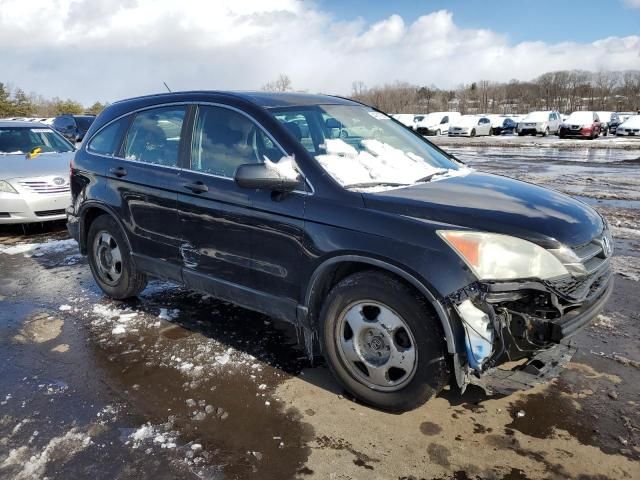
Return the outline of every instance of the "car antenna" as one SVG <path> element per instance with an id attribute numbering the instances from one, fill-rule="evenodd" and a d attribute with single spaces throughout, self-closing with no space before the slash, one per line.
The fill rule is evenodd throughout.
<path id="1" fill-rule="evenodd" d="M 164 86 L 165 86 L 169 93 L 172 93 L 171 89 L 169 87 L 166 82 L 163 81 Z"/>

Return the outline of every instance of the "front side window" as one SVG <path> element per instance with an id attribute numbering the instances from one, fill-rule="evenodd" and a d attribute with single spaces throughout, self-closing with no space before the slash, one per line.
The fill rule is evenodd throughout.
<path id="1" fill-rule="evenodd" d="M 309 132 L 296 132 L 297 139 L 338 183 L 347 188 L 363 188 L 379 186 L 400 186 L 428 180 L 433 175 L 459 170 L 460 166 L 446 155 L 385 115 L 368 107 L 356 105 L 311 105 L 313 106 L 279 108 L 269 109 L 270 113 L 288 129 L 295 129 L 290 124 L 299 123 L 302 118 Z"/>
<path id="2" fill-rule="evenodd" d="M 91 139 L 88 145 L 88 150 L 94 153 L 111 156 L 115 155 L 120 143 L 121 136 L 129 121 L 129 117 L 126 117 L 114 122 L 103 129 Z"/>
<path id="3" fill-rule="evenodd" d="M 244 164 L 262 163 L 265 158 L 276 163 L 283 155 L 268 136 L 251 120 L 242 114 L 228 108 L 208 106 L 200 106 L 198 111 L 192 142 L 191 166 L 192 170 L 229 178 L 233 178 L 237 167 Z"/>
<path id="4" fill-rule="evenodd" d="M 32 128 L 22 127 L 4 127 L 0 129 L 0 154 L 25 154 L 29 153 L 36 148 L 40 148 L 41 153 L 56 153 L 69 152 L 73 151 L 73 147 L 58 133 L 46 127 L 36 127 Z"/>
<path id="5" fill-rule="evenodd" d="M 171 106 L 151 109 L 137 113 L 127 134 L 125 146 L 125 159 L 160 165 L 171 166 L 177 166 L 182 127 L 186 113 L 186 106 Z"/>

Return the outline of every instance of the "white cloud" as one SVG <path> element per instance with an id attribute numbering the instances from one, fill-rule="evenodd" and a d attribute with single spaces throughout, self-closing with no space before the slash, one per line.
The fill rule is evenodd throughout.
<path id="1" fill-rule="evenodd" d="M 640 0 L 624 0 L 624 2 L 628 7 L 633 8 L 640 8 Z"/>
<path id="2" fill-rule="evenodd" d="M 591 70 L 640 68 L 640 35 L 605 38 L 592 43 L 572 43 L 550 44 L 542 41 L 511 44 L 505 34 L 488 30 L 459 28 L 450 12 L 442 10 L 425 15 L 408 24 L 397 14 L 369 25 L 364 20 L 338 21 L 329 13 L 318 9 L 317 4 L 298 0 L 221 0 L 214 2 L 191 0 L 0 0 L 0 80 L 49 96 L 73 97 L 89 104 L 97 99 L 111 101 L 120 98 L 161 91 L 165 80 L 173 89 L 256 89 L 282 72 L 289 74 L 295 87 L 312 91 L 347 94 L 354 79 L 370 85 L 403 80 L 418 84 L 434 84 L 445 87 L 480 79 L 498 80 L 529 79 L 549 70 L 578 68 Z"/>

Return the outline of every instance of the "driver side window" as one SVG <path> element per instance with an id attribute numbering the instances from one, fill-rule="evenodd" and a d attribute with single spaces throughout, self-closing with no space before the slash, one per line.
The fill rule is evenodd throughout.
<path id="1" fill-rule="evenodd" d="M 264 162 L 265 157 L 274 162 L 278 161 L 283 155 L 279 149 L 267 135 L 254 122 L 244 115 L 229 108 L 209 106 L 199 106 L 193 134 L 191 154 L 191 170 L 207 173 L 232 179 L 238 166 L 245 164 L 260 163 Z"/>

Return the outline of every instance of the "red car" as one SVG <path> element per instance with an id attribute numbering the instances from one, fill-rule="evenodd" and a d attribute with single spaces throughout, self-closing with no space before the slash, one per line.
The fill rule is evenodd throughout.
<path id="1" fill-rule="evenodd" d="M 598 137 L 601 132 L 601 123 L 597 113 L 592 111 L 578 111 L 572 113 L 564 123 L 560 125 L 559 134 L 559 138 L 574 137 L 585 137 L 592 139 Z"/>

